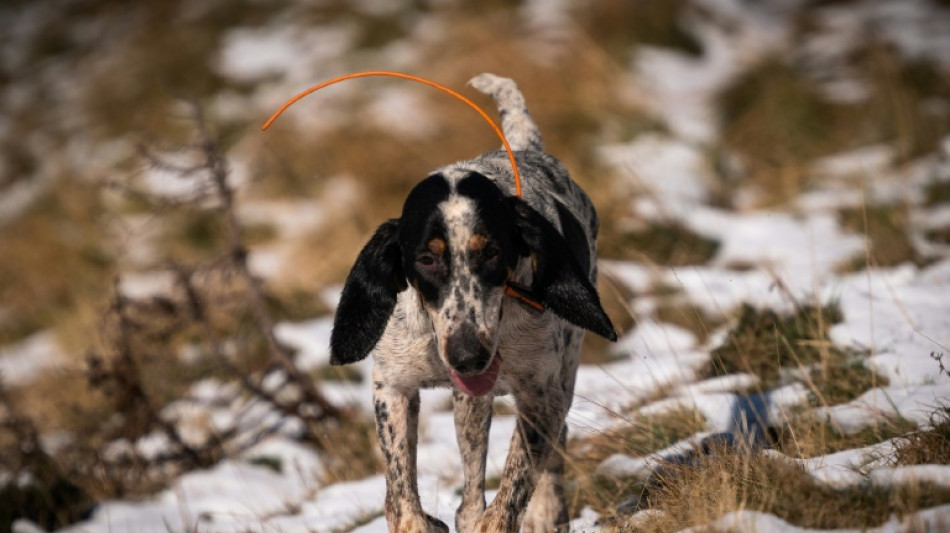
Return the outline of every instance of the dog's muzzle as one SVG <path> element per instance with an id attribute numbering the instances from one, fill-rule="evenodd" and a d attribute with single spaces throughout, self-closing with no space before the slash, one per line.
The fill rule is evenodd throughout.
<path id="1" fill-rule="evenodd" d="M 473 325 L 465 323 L 455 332 L 448 337 L 445 342 L 445 355 L 450 368 L 450 375 L 453 382 L 464 392 L 472 396 L 483 396 L 492 390 L 499 375 L 501 363 L 501 355 L 496 353 L 492 358 L 492 353 L 485 348 L 478 338 L 477 331 Z"/>

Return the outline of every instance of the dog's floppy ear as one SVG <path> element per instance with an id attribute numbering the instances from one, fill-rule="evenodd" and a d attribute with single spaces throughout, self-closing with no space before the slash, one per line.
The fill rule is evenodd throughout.
<path id="1" fill-rule="evenodd" d="M 398 243 L 398 218 L 383 223 L 360 253 L 346 280 L 336 312 L 330 341 L 331 349 L 330 364 L 335 365 L 349 364 L 364 359 L 379 340 L 395 306 L 398 293 L 408 286 L 403 270 L 401 253 Z"/>
<path id="2" fill-rule="evenodd" d="M 617 335 L 610 320 L 602 306 L 596 291 L 579 261 L 565 239 L 548 220 L 535 210 L 517 198 L 510 198 L 519 239 L 527 252 L 534 254 L 537 265 L 532 290 L 541 297 L 542 303 L 553 312 L 565 320 L 613 341 L 617 341 Z"/>

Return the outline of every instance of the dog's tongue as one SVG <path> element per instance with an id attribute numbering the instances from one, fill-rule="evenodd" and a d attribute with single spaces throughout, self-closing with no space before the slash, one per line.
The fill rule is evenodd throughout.
<path id="1" fill-rule="evenodd" d="M 474 376 L 464 377 L 460 375 L 453 370 L 450 370 L 450 375 L 453 382 L 464 392 L 472 396 L 483 396 L 492 390 L 500 372 L 500 367 L 502 360 L 500 353 L 496 353 L 492 362 L 486 370 L 480 374 Z"/>

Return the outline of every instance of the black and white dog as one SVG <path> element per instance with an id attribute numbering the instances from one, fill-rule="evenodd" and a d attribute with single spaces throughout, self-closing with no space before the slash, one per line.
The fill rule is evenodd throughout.
<path id="1" fill-rule="evenodd" d="M 332 364 L 347 364 L 374 355 L 373 379 L 377 432 L 386 464 L 386 514 L 390 532 L 447 532 L 447 525 L 423 512 L 417 491 L 416 452 L 420 388 L 452 386 L 457 437 L 464 467 L 462 501 L 455 518 L 459 532 L 505 532 L 566 530 L 568 521 L 563 495 L 565 417 L 571 404 L 584 329 L 616 341 L 616 334 L 595 290 L 597 218 L 591 202 L 558 160 L 543 152 L 540 134 L 514 81 L 483 73 L 469 83 L 494 99 L 501 113 L 503 130 L 516 155 L 523 182 L 522 198 L 516 198 L 510 162 L 505 151 L 492 152 L 436 170 L 409 193 L 400 218 L 383 223 L 361 252 L 346 281 L 336 314 L 331 341 Z M 493 395 L 513 394 L 519 417 L 496 497 L 486 510 L 483 486 Z"/>

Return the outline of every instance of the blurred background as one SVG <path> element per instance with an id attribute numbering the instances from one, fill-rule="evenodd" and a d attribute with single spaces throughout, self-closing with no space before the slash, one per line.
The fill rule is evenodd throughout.
<path id="1" fill-rule="evenodd" d="M 389 79 L 350 80 L 297 103 L 265 134 L 258 128 L 289 96 L 333 76 L 361 70 L 396 70 L 426 77 L 466 93 L 493 114 L 492 103 L 464 84 L 481 71 L 515 78 L 543 132 L 547 150 L 562 159 L 596 204 L 602 220 L 600 257 L 658 269 L 715 263 L 739 271 L 761 267 L 719 255 L 721 243 L 684 223 L 680 212 L 700 204 L 739 215 L 770 209 L 796 214 L 803 196 L 819 187 L 838 153 L 858 153 L 859 168 L 891 169 L 929 158 L 948 157 L 950 126 L 950 3 L 939 0 L 536 0 L 467 2 L 460 0 L 152 0 L 5 0 L 0 7 L 0 506 L 0 530 L 22 516 L 50 529 L 77 521 L 100 500 L 149 494 L 184 472 L 244 451 L 270 432 L 292 434 L 321 450 L 347 448 L 328 478 L 358 478 L 380 469 L 367 416 L 339 402 L 332 385 L 361 377 L 318 363 L 303 366 L 278 326 L 330 315 L 340 286 L 359 249 L 380 222 L 397 215 L 406 192 L 433 168 L 495 148 L 498 140 L 470 109 L 425 87 Z M 888 202 L 866 203 L 872 172 L 836 182 L 841 195 L 859 199 L 829 208 L 838 227 L 865 238 L 854 254 L 833 266 L 837 274 L 905 264 L 924 266 L 944 256 L 950 241 L 950 217 L 919 223 L 916 207 L 938 208 L 950 202 L 950 186 L 941 176 L 924 176 L 913 188 L 896 179 Z M 599 288 L 616 324 L 628 333 L 646 316 L 681 326 L 701 339 L 742 313 L 741 308 L 699 309 L 659 282 L 640 286 L 607 276 Z M 197 405 L 196 383 L 208 398 L 254 397 L 268 407 L 260 413 L 239 410 L 227 431 L 209 431 L 215 410 Z M 594 338 L 585 348 L 585 363 L 602 363 L 616 356 Z M 636 309 L 630 298 L 646 294 L 656 305 Z M 143 451 L 142 438 L 161 440 L 153 452 Z"/>

